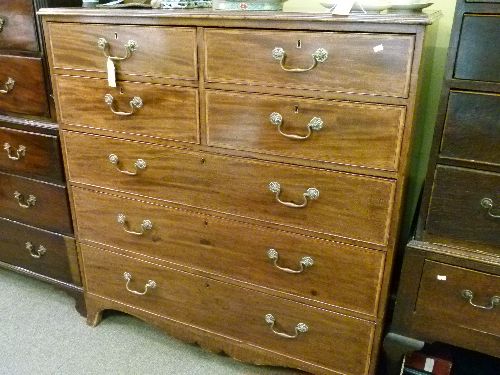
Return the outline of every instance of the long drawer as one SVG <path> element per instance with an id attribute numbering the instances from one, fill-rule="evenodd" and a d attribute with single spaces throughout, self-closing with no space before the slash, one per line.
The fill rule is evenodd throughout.
<path id="1" fill-rule="evenodd" d="M 401 97 L 408 97 L 411 68 L 413 58 L 414 36 L 382 34 L 281 31 L 224 30 L 210 29 L 205 31 L 206 77 L 207 82 L 237 83 L 237 84 L 330 91 Z M 303 72 L 292 71 L 303 68 Z"/>
<path id="2" fill-rule="evenodd" d="M 312 100 L 262 95 L 234 93 L 208 90 L 206 96 L 206 101 L 208 144 L 212 146 L 290 157 L 395 171 L 398 167 L 401 139 L 405 118 L 405 107 L 400 107 L 358 103 Z"/>
<path id="3" fill-rule="evenodd" d="M 79 188 L 73 188 L 73 197 L 80 241 L 100 243 L 220 275 L 298 296 L 324 304 L 337 306 L 375 316 L 378 306 L 378 297 L 385 257 L 383 253 L 321 240 L 205 215 L 196 214 L 134 199 L 120 197 Z M 118 215 L 123 215 L 119 221 Z"/>
<path id="4" fill-rule="evenodd" d="M 32 1 L 20 0 L 5 0 L 0 2 L 0 50 L 38 51 L 39 48 L 37 39 L 36 28 L 35 12 Z"/>
<path id="5" fill-rule="evenodd" d="M 62 162 L 60 158 L 60 154 L 58 137 L 54 136 L 0 127 L 0 147 L 2 147 L 3 153 L 0 157 L 0 169 L 5 172 L 46 180 L 63 183 L 64 179 Z"/>
<path id="6" fill-rule="evenodd" d="M 108 129 L 115 132 L 142 135 L 172 140 L 195 143 L 198 141 L 198 95 L 196 89 L 134 82 L 119 82 L 119 88 L 110 88 L 104 79 L 77 78 L 69 76 L 55 76 L 55 83 L 58 100 L 60 119 L 63 124 L 73 124 L 96 128 Z"/>
<path id="7" fill-rule="evenodd" d="M 371 349 L 371 343 L 374 333 L 374 325 L 365 321 L 296 303 L 225 283 L 145 262 L 86 246 L 81 246 L 87 292 L 108 298 L 187 324 L 225 336 L 235 338 L 256 346 L 348 374 L 367 374 Z M 276 335 L 268 322 L 272 319 L 270 313 L 275 319 L 274 330 L 294 336 L 298 329 L 296 339 L 288 339 Z M 130 293 L 127 289 L 141 293 L 146 292 L 143 296 Z"/>
<path id="8" fill-rule="evenodd" d="M 9 219 L 58 233 L 68 234 L 72 234 L 72 228 L 68 204 L 67 192 L 64 186 L 46 183 L 21 177 L 0 173 L 0 216 Z"/>
<path id="9" fill-rule="evenodd" d="M 68 237 L 44 231 L 28 226 L 0 218 L 0 261 L 24 268 L 39 274 L 70 283 L 74 283 L 70 265 L 70 260 L 76 261 L 76 251 L 75 242 L 73 238 Z"/>
<path id="10" fill-rule="evenodd" d="M 190 152 L 164 147 L 64 131 L 64 140 L 71 181 L 143 195 L 168 201 L 271 222 L 297 228 L 384 245 L 387 243 L 390 218 L 395 187 L 395 181 L 316 169 L 196 152 Z"/>

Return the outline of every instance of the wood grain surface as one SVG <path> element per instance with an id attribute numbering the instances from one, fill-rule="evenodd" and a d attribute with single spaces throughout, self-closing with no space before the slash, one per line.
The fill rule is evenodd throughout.
<path id="1" fill-rule="evenodd" d="M 39 50 L 36 28 L 35 16 L 35 12 L 32 1 L 20 0 L 5 0 L 0 2 L 0 18 L 3 22 L 3 26 L 0 32 L 0 50 L 29 51 L 33 52 Z"/>

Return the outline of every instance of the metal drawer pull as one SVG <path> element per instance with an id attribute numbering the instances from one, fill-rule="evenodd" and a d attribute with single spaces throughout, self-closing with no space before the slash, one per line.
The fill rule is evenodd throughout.
<path id="1" fill-rule="evenodd" d="M 9 76 L 7 80 L 4 84 L 4 88 L 2 89 L 0 89 L 0 93 L 3 94 L 7 94 L 14 89 L 15 83 L 16 83 L 14 79 L 10 77 Z"/>
<path id="2" fill-rule="evenodd" d="M 129 288 L 129 285 L 132 279 L 132 275 L 128 272 L 125 272 L 123 275 L 124 279 L 127 281 L 126 286 L 127 291 L 128 291 L 133 294 L 138 295 L 146 295 L 149 290 L 149 289 L 153 289 L 157 286 L 156 282 L 152 280 L 148 280 L 148 281 L 145 285 L 145 287 L 144 292 L 140 292 L 133 290 Z"/>
<path id="3" fill-rule="evenodd" d="M 134 114 L 136 110 L 142 108 L 143 106 L 143 102 L 141 98 L 136 96 L 131 99 L 129 103 L 130 109 L 131 107 L 131 112 L 127 112 L 119 111 L 116 110 L 114 104 L 114 97 L 110 94 L 106 94 L 104 98 L 105 103 L 106 103 L 114 114 L 120 116 L 130 116 Z"/>
<path id="4" fill-rule="evenodd" d="M 137 50 L 138 46 L 137 42 L 133 40 L 129 40 L 124 46 L 125 50 L 125 55 L 121 57 L 117 56 L 110 56 L 109 51 L 110 47 L 108 41 L 104 38 L 99 38 L 97 42 L 98 47 L 102 50 L 105 57 L 114 61 L 122 61 L 127 59 L 131 57 L 132 53 Z"/>
<path id="5" fill-rule="evenodd" d="M 288 335 L 288 334 L 276 331 L 274 327 L 275 323 L 275 317 L 271 314 L 266 314 L 265 317 L 265 322 L 270 325 L 271 330 L 277 335 L 284 338 L 290 339 L 294 339 L 298 337 L 300 333 L 306 333 L 309 329 L 308 325 L 302 322 L 297 324 L 295 328 L 295 334 L 293 335 Z"/>
<path id="6" fill-rule="evenodd" d="M 42 257 L 46 252 L 47 250 L 43 245 L 39 245 L 37 249 L 35 249 L 34 245 L 30 242 L 26 242 L 26 248 L 29 252 L 32 257 L 38 259 Z"/>
<path id="7" fill-rule="evenodd" d="M 472 291 L 470 290 L 463 290 L 461 294 L 464 299 L 468 300 L 468 301 L 472 306 L 477 308 L 486 310 L 490 310 L 494 309 L 497 305 L 500 305 L 500 296 L 495 296 L 491 297 L 490 302 L 490 304 L 486 306 L 480 305 L 478 305 L 472 302 L 474 295 Z"/>
<path id="8" fill-rule="evenodd" d="M 122 225 L 125 232 L 138 236 L 141 236 L 145 234 L 145 232 L 152 229 L 153 225 L 151 221 L 147 219 L 143 220 L 142 224 L 141 225 L 141 231 L 139 232 L 133 231 L 129 229 L 129 226 L 127 222 L 126 216 L 122 213 L 121 213 L 117 215 L 117 222 Z"/>
<path id="9" fill-rule="evenodd" d="M 15 199 L 17 200 L 20 207 L 27 209 L 36 205 L 36 197 L 33 195 L 29 195 L 27 199 L 24 199 L 24 197 L 20 192 L 16 191 L 15 190 L 14 195 Z"/>
<path id="10" fill-rule="evenodd" d="M 287 268 L 281 267 L 277 264 L 279 258 L 279 254 L 277 250 L 276 250 L 272 248 L 268 250 L 267 254 L 269 259 L 273 260 L 274 266 L 280 270 L 281 270 L 288 273 L 295 274 L 299 274 L 304 272 L 306 268 L 310 267 L 314 265 L 314 261 L 312 257 L 308 256 L 304 256 L 299 262 L 300 269 L 299 270 L 295 270 Z"/>
<path id="11" fill-rule="evenodd" d="M 280 65 L 282 69 L 288 72 L 296 72 L 298 73 L 303 72 L 307 72 L 312 70 L 320 63 L 324 63 L 328 58 L 328 52 L 324 48 L 320 48 L 315 51 L 312 55 L 313 61 L 312 65 L 308 68 L 290 68 L 286 66 L 286 53 L 284 49 L 280 47 L 273 48 L 272 54 L 273 58 L 280 61 Z"/>
<path id="12" fill-rule="evenodd" d="M 314 188 L 310 188 L 303 194 L 304 202 L 300 204 L 297 204 L 293 202 L 285 202 L 280 199 L 281 187 L 278 182 L 271 182 L 268 189 L 276 195 L 276 200 L 280 203 L 288 207 L 293 208 L 305 208 L 308 204 L 309 200 L 315 200 L 319 198 L 320 193 L 318 189 Z"/>
<path id="13" fill-rule="evenodd" d="M 135 170 L 136 168 L 135 172 L 131 172 L 126 170 L 122 170 L 120 167 L 120 162 L 118 156 L 114 154 L 110 154 L 108 157 L 109 161 L 114 165 L 115 165 L 117 170 L 122 173 L 127 175 L 134 176 L 138 175 L 139 171 L 142 170 L 146 169 L 147 165 L 146 161 L 142 159 L 137 159 L 135 163 L 134 164 Z"/>
<path id="14" fill-rule="evenodd" d="M 8 143 L 4 143 L 4 150 L 6 150 L 7 154 L 9 159 L 13 160 L 17 160 L 15 161 L 22 159 L 26 154 L 26 147 L 23 145 L 19 145 L 19 146 L 16 151 L 16 155 L 13 155 L 11 151 L 14 148 Z"/>
<path id="15" fill-rule="evenodd" d="M 5 19 L 2 17 L 0 17 L 0 32 L 2 32 L 5 24 Z"/>
<path id="16" fill-rule="evenodd" d="M 490 198 L 483 198 L 480 203 L 483 208 L 488 209 L 488 215 L 491 217 L 496 218 L 500 218 L 500 215 L 496 214 L 494 214 L 494 211 L 496 211 L 500 213 L 500 208 L 496 208 L 495 209 L 493 200 Z"/>
<path id="17" fill-rule="evenodd" d="M 324 123 L 322 119 L 318 117 L 314 117 L 307 126 L 308 134 L 304 136 L 297 135 L 284 133 L 282 130 L 283 118 L 281 114 L 274 111 L 270 116 L 270 121 L 273 125 L 277 126 L 280 134 L 287 138 L 297 140 L 307 140 L 312 135 L 312 131 L 318 131 L 322 129 L 324 125 Z"/>

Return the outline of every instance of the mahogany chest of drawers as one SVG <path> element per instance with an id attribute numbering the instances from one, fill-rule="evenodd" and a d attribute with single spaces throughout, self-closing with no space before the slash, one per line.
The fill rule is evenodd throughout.
<path id="1" fill-rule="evenodd" d="M 432 22 L 433 16 L 353 16 L 346 18 L 304 14 L 184 12 L 65 10 L 42 10 L 72 204 L 90 325 L 100 322 L 102 310 L 115 309 L 140 317 L 179 338 L 244 361 L 298 368 L 315 373 L 370 374 L 375 372 L 408 165 L 420 63 L 426 26 Z"/>

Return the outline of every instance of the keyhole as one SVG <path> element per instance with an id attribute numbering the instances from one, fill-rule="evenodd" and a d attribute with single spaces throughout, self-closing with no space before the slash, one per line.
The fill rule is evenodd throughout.
<path id="1" fill-rule="evenodd" d="M 123 95 L 124 94 L 123 89 L 121 86 L 119 91 L 120 93 L 120 95 Z"/>
<path id="2" fill-rule="evenodd" d="M 115 31 L 114 36 L 116 41 L 118 39 L 118 35 Z"/>
<path id="3" fill-rule="evenodd" d="M 299 107 L 300 106 L 296 105 L 294 107 L 294 111 L 297 115 L 299 112 Z"/>
<path id="4" fill-rule="evenodd" d="M 299 40 L 297 42 L 297 48 L 300 49 L 302 48 L 302 42 L 303 41 Z"/>

